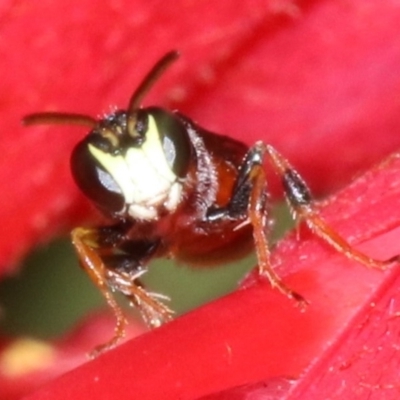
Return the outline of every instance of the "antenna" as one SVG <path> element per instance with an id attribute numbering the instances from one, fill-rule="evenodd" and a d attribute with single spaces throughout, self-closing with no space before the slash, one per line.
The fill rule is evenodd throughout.
<path id="1" fill-rule="evenodd" d="M 131 96 L 128 109 L 128 115 L 132 115 L 134 112 L 140 105 L 144 97 L 159 78 L 172 63 L 177 60 L 179 56 L 179 51 L 173 50 L 164 55 L 153 67 L 147 74 L 142 81 L 138 87 Z"/>
<path id="2" fill-rule="evenodd" d="M 164 55 L 153 67 L 146 75 L 132 95 L 130 99 L 127 112 L 129 119 L 129 125 L 134 126 L 135 119 L 135 111 L 140 105 L 144 97 L 158 79 L 165 71 L 179 56 L 179 51 L 173 50 Z M 69 124 L 87 126 L 90 128 L 94 128 L 98 122 L 95 118 L 81 114 L 58 112 L 40 112 L 27 115 L 22 120 L 22 125 L 51 124 Z"/>
<path id="3" fill-rule="evenodd" d="M 27 115 L 22 120 L 22 124 L 27 126 L 31 125 L 42 124 L 72 124 L 76 125 L 87 126 L 91 128 L 95 127 L 97 123 L 96 119 L 86 115 L 80 114 L 69 113 L 55 112 L 41 112 Z"/>

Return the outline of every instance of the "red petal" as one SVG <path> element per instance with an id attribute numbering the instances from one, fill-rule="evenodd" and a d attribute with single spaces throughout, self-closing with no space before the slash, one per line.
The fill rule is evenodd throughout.
<path id="1" fill-rule="evenodd" d="M 398 99 L 400 89 L 398 31 L 400 11 L 396 2 L 386 0 L 342 2 L 322 0 L 297 4 L 287 1 L 252 0 L 238 4 L 229 1 L 179 2 L 170 7 L 160 1 L 134 3 L 126 1 L 99 4 L 88 0 L 71 0 L 61 3 L 11 3 L 3 6 L 0 50 L 2 58 L 0 83 L 3 102 L 0 111 L 2 127 L 0 182 L 2 189 L 0 206 L 3 231 L 0 243 L 0 265 L 2 270 L 20 257 L 34 244 L 84 221 L 84 215 L 93 218 L 71 181 L 67 160 L 73 145 L 83 133 L 75 128 L 22 128 L 18 123 L 23 114 L 43 110 L 65 110 L 94 114 L 108 110 L 110 104 L 124 105 L 134 87 L 156 59 L 172 47 L 182 50 L 182 58 L 154 89 L 148 100 L 161 104 L 170 102 L 198 120 L 203 125 L 250 142 L 260 138 L 272 143 L 296 165 L 318 191 L 326 191 L 351 178 L 355 171 L 364 168 L 399 146 L 400 117 Z"/>
<path id="2" fill-rule="evenodd" d="M 92 397 L 98 400 L 133 397 L 142 399 L 192 399 L 239 386 L 259 382 L 272 383 L 276 395 L 276 382 L 292 381 L 276 399 L 327 398 L 328 393 L 345 393 L 349 400 L 362 393 L 362 399 L 373 390 L 392 400 L 390 387 L 397 387 L 398 375 L 398 355 L 397 336 L 400 326 L 398 315 L 399 284 L 398 265 L 385 272 L 370 269 L 348 260 L 311 235 L 301 233 L 300 241 L 293 235 L 280 243 L 274 254 L 274 264 L 289 285 L 308 299 L 311 303 L 303 313 L 293 303 L 271 288 L 267 282 L 250 286 L 203 307 L 147 334 L 143 335 L 54 381 L 28 399 L 35 400 L 69 398 L 78 400 Z M 380 167 L 373 170 L 326 204 L 322 211 L 323 216 L 341 233 L 368 254 L 385 260 L 400 252 L 400 157 L 393 157 Z M 371 359 L 379 363 L 372 370 L 369 363 Z"/>

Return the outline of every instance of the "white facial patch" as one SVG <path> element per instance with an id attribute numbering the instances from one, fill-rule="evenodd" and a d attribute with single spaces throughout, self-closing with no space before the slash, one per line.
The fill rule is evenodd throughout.
<path id="1" fill-rule="evenodd" d="M 124 198 L 128 208 L 128 213 L 134 218 L 145 220 L 152 220 L 158 217 L 157 207 L 163 205 L 170 211 L 175 210 L 180 201 L 182 188 L 177 177 L 169 166 L 157 131 L 157 127 L 153 117 L 149 114 L 148 127 L 146 135 L 146 139 L 140 148 L 132 148 L 128 149 L 125 155 L 114 155 L 105 153 L 94 146 L 89 145 L 89 151 L 93 156 L 111 176 L 116 183 L 117 187 L 113 188 L 113 192 L 118 188 Z"/>

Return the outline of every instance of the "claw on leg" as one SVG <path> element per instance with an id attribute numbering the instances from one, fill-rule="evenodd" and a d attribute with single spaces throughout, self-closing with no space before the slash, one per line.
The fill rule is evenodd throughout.
<path id="1" fill-rule="evenodd" d="M 96 230 L 81 228 L 77 228 L 72 231 L 72 242 L 78 255 L 81 264 L 83 268 L 101 292 L 110 308 L 111 308 L 116 319 L 116 324 L 113 337 L 108 342 L 96 347 L 89 355 L 90 358 L 94 358 L 103 352 L 115 347 L 125 335 L 125 330 L 127 321 L 123 312 L 109 289 L 106 279 L 106 267 L 95 249 L 97 246 Z"/>
<path id="2" fill-rule="evenodd" d="M 240 183 L 247 182 L 251 187 L 248 209 L 248 219 L 253 227 L 253 235 L 258 261 L 259 274 L 266 277 L 270 281 L 271 285 L 288 297 L 294 299 L 302 306 L 308 303 L 303 297 L 286 286 L 272 268 L 270 260 L 270 253 L 268 239 L 268 232 L 267 185 L 263 164 L 265 154 L 281 179 L 285 195 L 290 209 L 297 222 L 304 221 L 312 232 L 340 253 L 352 260 L 359 262 L 368 267 L 373 268 L 384 269 L 387 265 L 400 260 L 397 256 L 385 261 L 377 260 L 356 249 L 345 239 L 326 223 L 315 208 L 311 193 L 305 182 L 293 167 L 273 147 L 262 142 L 257 142 L 248 152 L 243 164 L 240 179 Z"/>
<path id="3" fill-rule="evenodd" d="M 273 287 L 277 289 L 287 297 L 294 300 L 303 308 L 308 304 L 305 298 L 285 285 L 279 276 L 274 270 L 270 261 L 270 252 L 268 240 L 268 216 L 264 209 L 265 193 L 265 173 L 261 164 L 255 164 L 251 170 L 249 178 L 253 183 L 249 205 L 249 216 L 253 229 L 253 234 L 258 262 L 259 275 L 267 278 Z"/>
<path id="4" fill-rule="evenodd" d="M 310 229 L 310 230 L 340 253 L 350 259 L 361 263 L 368 267 L 373 268 L 384 269 L 390 264 L 398 258 L 396 257 L 384 261 L 375 259 L 354 248 L 351 244 L 333 229 L 320 216 L 314 206 L 310 190 L 302 178 L 286 159 L 282 156 L 271 146 L 267 144 L 266 150 L 276 171 L 281 178 L 285 194 L 290 208 L 297 222 L 304 221 Z"/>
<path id="5" fill-rule="evenodd" d="M 105 343 L 96 347 L 89 355 L 90 359 L 96 357 L 102 353 L 111 349 L 117 345 L 124 338 L 127 322 L 126 318 L 122 309 L 117 302 L 112 292 L 114 290 L 118 290 L 128 297 L 132 304 L 138 308 L 148 326 L 153 327 L 159 326 L 172 318 L 173 312 L 157 298 L 156 294 L 147 292 L 139 283 L 138 279 L 146 270 L 137 271 L 130 273 L 116 271 L 107 267 L 103 261 L 101 255 L 102 251 L 110 251 L 99 246 L 99 231 L 95 229 L 76 228 L 72 232 L 72 242 L 78 255 L 80 263 L 85 271 L 100 291 L 111 309 L 116 319 L 116 323 L 113 337 Z"/>

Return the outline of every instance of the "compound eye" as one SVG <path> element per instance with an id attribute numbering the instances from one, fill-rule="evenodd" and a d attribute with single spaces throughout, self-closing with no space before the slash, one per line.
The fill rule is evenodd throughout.
<path id="1" fill-rule="evenodd" d="M 178 117 L 172 113 L 158 108 L 149 108 L 149 113 L 154 118 L 162 145 L 164 154 L 167 162 L 174 174 L 180 178 L 184 178 L 188 171 L 190 165 L 192 154 L 192 148 L 189 136 L 186 128 Z"/>
<path id="2" fill-rule="evenodd" d="M 119 212 L 124 209 L 125 203 L 124 198 L 119 187 L 113 178 L 111 174 L 104 169 L 89 150 L 89 146 L 100 148 L 107 148 L 109 145 L 107 140 L 100 138 L 88 136 L 88 137 L 76 145 L 72 153 L 71 158 L 71 168 L 73 176 L 78 186 L 86 196 L 96 204 L 104 211 L 114 213 Z"/>

